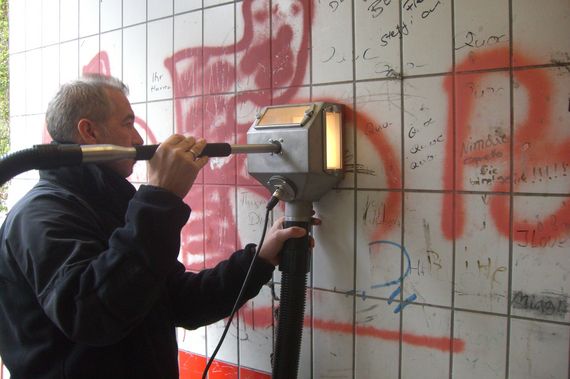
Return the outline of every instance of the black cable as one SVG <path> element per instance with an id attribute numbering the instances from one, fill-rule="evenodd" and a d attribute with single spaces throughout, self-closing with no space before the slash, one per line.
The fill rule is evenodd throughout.
<path id="1" fill-rule="evenodd" d="M 223 342 L 231 324 L 234 316 L 241 302 L 251 274 L 255 261 L 258 256 L 264 241 L 267 229 L 269 217 L 269 213 L 277 203 L 276 201 L 274 205 L 272 202 L 267 205 L 266 209 L 265 220 L 261 240 L 252 260 L 241 288 L 232 310 L 228 321 L 225 327 L 222 335 L 216 347 L 205 368 L 203 372 L 202 379 L 206 379 L 208 371 L 214 360 Z"/>

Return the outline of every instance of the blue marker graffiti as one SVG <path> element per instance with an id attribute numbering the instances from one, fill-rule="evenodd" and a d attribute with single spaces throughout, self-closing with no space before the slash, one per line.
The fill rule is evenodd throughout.
<path id="1" fill-rule="evenodd" d="M 377 240 L 369 243 L 369 248 L 375 245 L 386 244 L 394 246 L 400 249 L 401 252 L 403 253 L 406 260 L 406 264 L 407 266 L 403 274 L 400 278 L 383 283 L 377 284 L 371 286 L 372 289 L 379 288 L 388 287 L 396 285 L 399 287 L 390 294 L 388 301 L 389 306 L 401 293 L 401 285 L 403 281 L 411 272 L 411 260 L 409 254 L 404 246 L 394 242 L 385 240 Z M 417 298 L 416 294 L 412 294 L 409 296 L 400 303 L 397 306 L 394 310 L 394 313 L 398 313 L 406 306 L 412 302 Z"/>

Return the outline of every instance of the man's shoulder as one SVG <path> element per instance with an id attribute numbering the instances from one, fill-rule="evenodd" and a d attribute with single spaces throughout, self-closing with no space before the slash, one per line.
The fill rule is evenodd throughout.
<path id="1" fill-rule="evenodd" d="M 50 215 L 57 215 L 63 208 L 67 211 L 71 208 L 91 208 L 82 198 L 80 194 L 74 192 L 69 189 L 54 182 L 40 179 L 36 185 L 31 189 L 19 200 L 15 204 L 9 212 L 5 221 L 9 221 L 16 218 L 33 219 L 43 214 Z"/>

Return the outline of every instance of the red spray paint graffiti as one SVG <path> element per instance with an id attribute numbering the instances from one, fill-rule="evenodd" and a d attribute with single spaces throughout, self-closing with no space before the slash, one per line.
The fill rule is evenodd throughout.
<path id="1" fill-rule="evenodd" d="M 310 21 L 309 1 L 297 1 L 284 6 L 276 1 L 270 10 L 268 2 L 254 1 L 243 1 L 242 8 L 244 29 L 241 38 L 234 45 L 182 49 L 166 60 L 165 65 L 170 71 L 174 90 L 176 133 L 202 136 L 210 141 L 245 143 L 245 133 L 251 124 L 254 115 L 239 121 L 236 116 L 249 109 L 256 111 L 272 103 L 286 103 L 294 101 L 298 86 L 302 84 L 307 70 Z M 210 160 L 210 165 L 203 170 L 202 183 L 204 190 L 202 219 L 196 220 L 204 224 L 204 232 L 198 236 L 189 229 L 183 230 L 183 259 L 190 270 L 213 266 L 243 244 L 236 232 L 236 215 L 231 211 L 235 209 L 235 184 L 247 186 L 250 191 L 264 198 L 268 192 L 247 174 L 245 157 L 232 157 Z M 236 84 L 252 90 L 234 96 Z M 280 94 L 270 92 L 271 83 L 274 87 L 287 87 Z M 269 23 L 271 19 L 273 35 L 269 36 Z M 294 30 L 301 30 L 301 38 L 295 34 Z M 248 82 L 253 74 L 253 81 Z"/>
<path id="2" fill-rule="evenodd" d="M 382 329 L 370 326 L 362 325 L 358 325 L 353 329 L 354 324 L 316 318 L 312 320 L 307 317 L 304 321 L 305 327 L 310 327 L 327 332 L 335 332 L 343 334 L 351 335 L 355 332 L 357 336 L 374 338 L 380 340 L 399 343 L 400 337 L 400 331 Z M 447 337 L 436 337 L 403 332 L 402 337 L 403 342 L 410 345 L 446 352 L 462 353 L 465 349 L 465 341 L 456 338 L 452 340 Z M 240 312 L 240 319 L 244 328 L 268 328 L 272 326 L 271 312 L 271 308 L 267 307 L 258 307 L 252 310 L 249 303 Z"/>
<path id="3" fill-rule="evenodd" d="M 543 70 L 515 70 L 512 77 L 519 87 L 528 92 L 528 116 L 515 127 L 513 146 L 513 170 L 512 179 L 514 192 L 531 181 L 530 167 L 560 167 L 560 171 L 570 163 L 570 139 L 560 143 L 551 120 L 553 87 L 552 78 Z M 461 148 L 469 143 L 471 122 L 476 106 L 476 100 L 467 81 L 476 82 L 483 80 L 486 75 L 495 74 L 489 72 L 455 76 L 455 92 L 453 77 L 446 78 L 444 88 L 448 95 L 448 103 L 452 105 L 454 92 L 458 103 L 456 120 L 453 120 L 453 112 L 449 112 L 446 131 L 448 141 L 453 141 L 453 134 L 455 129 L 455 156 L 453 143 L 447 143 L 445 155 L 444 187 L 464 190 L 465 168 L 471 165 L 479 166 L 481 162 L 501 167 L 502 172 L 497 172 L 505 179 L 494 183 L 492 191 L 509 193 L 511 175 L 509 171 L 510 139 L 506 134 L 491 136 L 485 148 L 482 143 L 470 149 Z M 559 209 L 536 222 L 531 223 L 518 217 L 515 209 L 513 224 L 513 239 L 518 242 L 528 244 L 528 233 L 532 231 L 534 241 L 549 241 L 566 236 L 570 230 L 559 226 L 570 224 L 570 204 L 562 200 Z M 493 196 L 488 204 L 498 232 L 509 238 L 510 205 L 508 196 Z M 446 194 L 444 201 L 444 214 L 451 211 L 455 202 L 456 215 L 455 220 L 455 239 L 464 233 L 465 221 L 465 206 L 461 198 Z M 477 53 L 477 62 L 492 65 L 502 62 L 508 51 L 504 49 L 496 49 Z M 454 238 L 454 226 L 451 218 L 442 218 L 442 231 L 449 240 Z M 530 66 L 536 63 L 516 52 L 513 57 L 519 65 Z M 468 71 L 473 69 L 473 61 L 468 59 L 457 65 L 456 71 Z M 455 188 L 453 174 L 454 162 L 458 162 L 456 166 Z M 504 75 L 508 76 L 509 72 L 505 70 Z"/>
<path id="4" fill-rule="evenodd" d="M 244 1 L 242 5 L 245 29 L 242 38 L 234 46 L 191 48 L 179 51 L 165 61 L 165 66 L 171 70 L 175 105 L 176 132 L 204 137 L 212 141 L 245 142 L 245 133 L 253 118 L 240 119 L 238 114 L 245 109 L 257 110 L 266 105 L 307 101 L 298 95 L 300 86 L 304 84 L 309 60 L 310 23 L 309 1 L 293 2 L 287 9 L 277 4 L 270 10 L 266 2 Z M 182 232 L 182 259 L 190 270 L 211 266 L 223 259 L 241 243 L 236 231 L 235 198 L 235 185 L 245 185 L 255 194 L 265 198 L 266 190 L 247 175 L 243 159 L 230 158 L 214 161 L 198 181 L 186 201 L 194 210 L 191 220 Z M 384 136 L 377 134 L 368 138 L 383 166 L 389 189 L 401 189 L 401 168 L 396 152 Z M 446 351 L 463 352 L 465 342 L 445 337 L 433 337 L 403 334 L 404 343 Z M 400 331 L 389 331 L 366 327 L 358 327 L 357 334 L 385 340 L 398 340 Z M 102 51 L 84 68 L 84 72 L 98 72 L 111 75 L 107 55 Z M 389 219 L 399 219 L 401 192 L 389 191 L 386 201 L 386 212 Z M 352 326 L 325 320 L 315 319 L 312 326 L 323 330 L 352 333 Z M 233 95 L 236 82 L 253 74 L 252 90 Z M 357 132 L 363 133 L 370 120 L 364 113 L 358 113 L 355 119 Z M 373 232 L 370 238 L 377 241 L 393 227 L 386 223 Z M 137 124 L 146 132 L 148 143 L 157 143 L 150 127 L 141 119 Z M 353 118 L 352 105 L 346 104 L 347 119 Z M 268 36 L 270 19 L 273 35 Z M 269 83 L 280 90 L 267 88 Z M 271 57 L 262 52 L 273 51 Z M 234 64 L 234 54 L 240 58 Z"/>

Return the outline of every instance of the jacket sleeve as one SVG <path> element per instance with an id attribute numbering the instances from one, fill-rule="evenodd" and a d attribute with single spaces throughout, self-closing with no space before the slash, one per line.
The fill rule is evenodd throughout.
<path id="1" fill-rule="evenodd" d="M 46 195 L 38 198 L 14 219 L 10 231 L 14 238 L 8 238 L 10 250 L 19 254 L 14 257 L 35 293 L 41 306 L 47 315 L 67 337 L 75 341 L 93 345 L 106 345 L 119 341 L 143 319 L 164 289 L 167 275 L 176 268 L 180 242 L 180 230 L 189 217 L 189 208 L 176 196 L 166 191 L 148 186 L 141 186 L 129 204 L 124 226 L 116 229 L 107 241 L 93 214 L 81 203 L 69 198 Z"/>
<path id="2" fill-rule="evenodd" d="M 213 268 L 204 270 L 198 273 L 184 272 L 184 267 L 181 263 L 177 269 L 169 278 L 168 287 L 173 305 L 176 325 L 189 329 L 194 329 L 217 321 L 229 315 L 236 300 L 255 252 L 255 245 L 250 244 L 244 249 L 236 252 L 227 260 L 221 262 Z M 274 269 L 273 265 L 257 257 L 240 307 L 248 300 L 256 296 L 264 284 L 270 280 Z"/>

